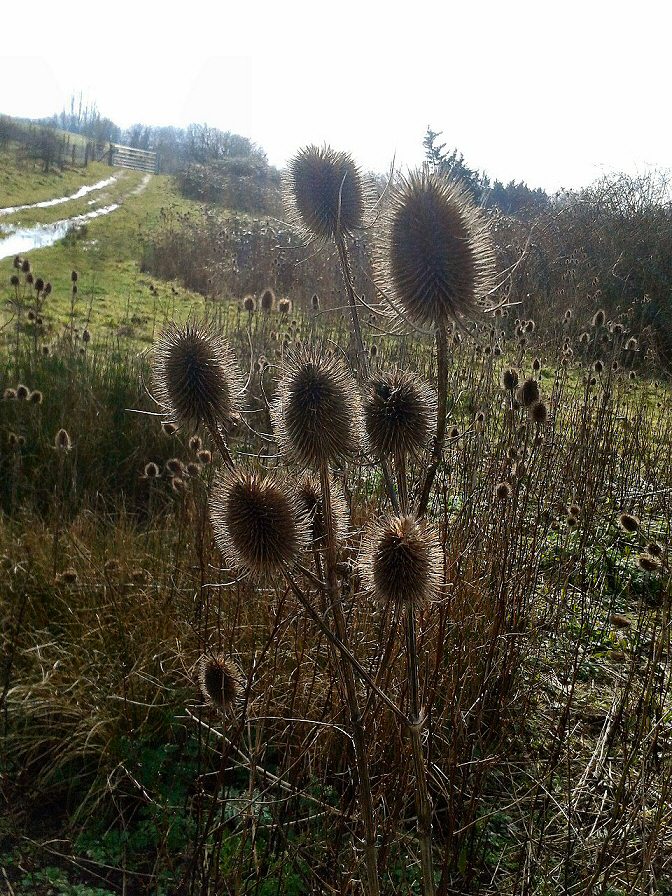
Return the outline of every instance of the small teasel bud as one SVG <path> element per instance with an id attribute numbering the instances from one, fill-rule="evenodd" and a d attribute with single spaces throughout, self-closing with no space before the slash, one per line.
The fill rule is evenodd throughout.
<path id="1" fill-rule="evenodd" d="M 436 397 L 430 387 L 409 371 L 395 370 L 375 375 L 368 383 L 364 400 L 364 417 L 370 444 L 375 454 L 379 456 L 392 455 L 396 457 L 406 454 L 417 455 L 425 448 L 436 419 Z"/>
<path id="2" fill-rule="evenodd" d="M 546 423 L 548 419 L 548 406 L 542 401 L 535 401 L 528 409 L 528 413 L 531 420 L 536 424 L 541 425 Z"/>
<path id="3" fill-rule="evenodd" d="M 591 321 L 591 325 L 595 328 L 598 328 L 604 326 L 606 319 L 606 315 L 604 309 L 599 309 L 594 315 Z"/>
<path id="4" fill-rule="evenodd" d="M 34 390 L 29 393 L 28 401 L 33 404 L 41 404 L 43 400 L 43 393 L 38 390 Z"/>
<path id="5" fill-rule="evenodd" d="M 599 359 L 594 362 L 593 366 L 593 370 L 598 374 L 602 373 L 604 369 L 604 363 L 600 360 Z"/>
<path id="6" fill-rule="evenodd" d="M 651 555 L 646 553 L 643 553 L 639 555 L 637 562 L 640 569 L 645 572 L 654 572 L 659 570 L 662 566 L 660 558 Z"/>
<path id="7" fill-rule="evenodd" d="M 202 469 L 201 465 L 192 461 L 186 464 L 185 470 L 187 475 L 191 477 L 195 477 L 199 475 Z"/>
<path id="8" fill-rule="evenodd" d="M 173 476 L 170 481 L 172 490 L 177 494 L 183 494 L 186 490 L 186 485 L 183 478 L 179 476 Z"/>
<path id="9" fill-rule="evenodd" d="M 32 285 L 34 281 L 34 278 L 32 273 L 27 273 L 25 278 L 26 282 L 28 285 Z"/>
<path id="10" fill-rule="evenodd" d="M 519 380 L 519 376 L 518 371 L 514 368 L 507 368 L 502 372 L 501 379 L 501 384 L 503 389 L 511 392 L 517 388 Z"/>
<path id="11" fill-rule="evenodd" d="M 20 279 L 19 279 L 18 275 L 11 275 L 10 280 L 10 285 L 14 287 L 18 287 L 20 283 Z"/>
<path id="12" fill-rule="evenodd" d="M 201 449 L 197 454 L 198 461 L 203 465 L 207 465 L 211 463 L 212 459 L 211 452 L 207 449 Z"/>
<path id="13" fill-rule="evenodd" d="M 197 435 L 192 435 L 189 440 L 189 448 L 193 453 L 197 453 L 201 450 L 202 446 L 202 442 L 201 438 Z"/>
<path id="14" fill-rule="evenodd" d="M 30 262 L 26 259 L 22 261 L 21 266 L 21 270 L 24 274 L 28 274 L 30 271 Z"/>
<path id="15" fill-rule="evenodd" d="M 239 669 L 233 661 L 223 655 L 213 656 L 203 656 L 199 664 L 199 671 L 198 675 L 201 692 L 204 699 L 210 706 L 224 713 L 234 709 L 242 694 L 242 682 Z"/>
<path id="16" fill-rule="evenodd" d="M 73 568 L 69 568 L 64 571 L 57 577 L 57 581 L 62 584 L 70 585 L 71 584 L 75 584 L 78 580 L 78 574 Z"/>
<path id="17" fill-rule="evenodd" d="M 654 557 L 659 558 L 663 556 L 664 551 L 662 546 L 657 542 L 650 542 L 646 547 L 646 553 Z"/>
<path id="18" fill-rule="evenodd" d="M 286 565 L 292 565 L 308 541 L 308 521 L 294 493 L 286 483 L 270 474 L 264 478 L 254 473 L 237 470 L 228 470 L 216 479 L 210 503 L 210 513 L 216 542 L 226 561 L 234 568 L 247 568 L 255 576 L 278 573 Z"/>
<path id="19" fill-rule="evenodd" d="M 104 571 L 107 576 L 112 577 L 118 575 L 121 569 L 121 565 L 118 559 L 114 558 L 110 558 L 105 562 L 104 567 Z"/>
<path id="20" fill-rule="evenodd" d="M 85 328 L 82 333 L 82 340 L 83 342 L 88 344 L 91 340 L 91 336 L 90 331 L 86 328 Z"/>
<path id="21" fill-rule="evenodd" d="M 251 295 L 247 295 L 243 300 L 243 308 L 246 312 L 251 313 L 256 311 L 256 299 Z"/>
<path id="22" fill-rule="evenodd" d="M 72 448 L 72 444 L 71 439 L 67 431 L 63 428 L 60 428 L 55 437 L 54 444 L 56 449 L 61 452 L 69 452 Z"/>
<path id="23" fill-rule="evenodd" d="M 17 396 L 16 389 L 9 387 L 4 390 L 3 395 L 3 399 L 6 401 L 16 400 Z"/>
<path id="24" fill-rule="evenodd" d="M 292 307 L 292 303 L 290 299 L 285 298 L 280 300 L 278 304 L 278 311 L 282 314 L 287 315 L 285 314 L 291 313 Z"/>
<path id="25" fill-rule="evenodd" d="M 311 306 L 314 311 L 319 311 L 320 307 L 320 301 L 319 297 L 315 292 L 311 299 Z"/>
<path id="26" fill-rule="evenodd" d="M 510 498 L 512 491 L 510 483 L 503 481 L 495 485 L 494 492 L 494 496 L 496 500 L 500 501 L 504 501 Z"/>
<path id="27" fill-rule="evenodd" d="M 18 384 L 16 388 L 16 399 L 22 401 L 27 400 L 30 394 L 30 389 L 23 384 Z"/>
<path id="28" fill-rule="evenodd" d="M 35 279 L 34 284 L 34 288 L 36 292 L 41 293 L 44 288 L 44 282 L 43 278 L 39 277 Z"/>
<path id="29" fill-rule="evenodd" d="M 309 348 L 300 354 L 290 354 L 286 373 L 278 387 L 278 396 L 271 409 L 273 425 L 282 448 L 299 463 L 316 467 L 338 463 L 357 451 L 361 442 L 361 405 L 354 381 L 337 357 L 326 358 L 319 350 Z"/>
<path id="30" fill-rule="evenodd" d="M 365 585 L 380 602 L 406 603 L 417 606 L 435 597 L 440 588 L 442 571 L 442 551 L 436 534 L 426 521 L 410 516 L 401 516 L 391 518 L 370 528 L 364 539 L 358 565 Z"/>
<path id="31" fill-rule="evenodd" d="M 621 529 L 625 532 L 631 534 L 637 532 L 640 526 L 640 520 L 634 514 L 623 512 L 618 516 L 618 522 Z"/>
<path id="32" fill-rule="evenodd" d="M 160 475 L 160 469 L 158 465 L 154 462 L 148 462 L 144 468 L 143 478 L 150 479 L 157 479 Z"/>
<path id="33" fill-rule="evenodd" d="M 520 401 L 525 407 L 529 407 L 540 399 L 539 385 L 535 379 L 529 378 L 522 385 L 518 391 L 518 397 Z"/>
<path id="34" fill-rule="evenodd" d="M 173 423 L 167 422 L 163 422 L 161 425 L 163 432 L 167 435 L 172 435 L 177 432 L 178 427 Z"/>

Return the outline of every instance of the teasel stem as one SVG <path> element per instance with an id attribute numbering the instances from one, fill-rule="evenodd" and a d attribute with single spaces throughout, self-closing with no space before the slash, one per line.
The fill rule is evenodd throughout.
<path id="1" fill-rule="evenodd" d="M 407 478 L 406 455 L 405 451 L 398 451 L 395 462 L 397 477 L 397 486 L 399 498 L 400 512 L 404 514 L 408 513 L 408 487 Z"/>
<path id="2" fill-rule="evenodd" d="M 416 779 L 416 806 L 422 875 L 422 888 L 423 896 L 434 896 L 435 890 L 432 849 L 432 805 L 427 783 L 426 765 L 423 754 L 421 732 L 424 725 L 424 716 L 420 709 L 415 608 L 411 600 L 405 602 L 405 618 L 406 652 L 411 723 L 408 727 Z"/>
<path id="3" fill-rule="evenodd" d="M 359 794 L 364 827 L 365 843 L 365 860 L 368 896 L 379 896 L 380 890 L 377 862 L 376 833 L 371 785 L 367 760 L 365 731 L 358 699 L 353 669 L 351 664 L 339 653 L 341 674 L 345 687 L 352 728 L 355 760 L 359 782 Z M 336 542 L 331 501 L 331 491 L 328 467 L 323 464 L 320 468 L 320 480 L 325 530 L 325 563 L 326 567 L 328 595 L 333 617 L 336 635 L 342 644 L 347 645 L 347 634 L 336 568 Z"/>
<path id="4" fill-rule="evenodd" d="M 233 470 L 235 466 L 234 462 L 227 444 L 216 423 L 215 422 L 207 424 L 207 428 L 225 464 L 229 469 Z"/>
<path id="5" fill-rule="evenodd" d="M 367 381 L 370 376 L 370 368 L 363 340 L 357 307 L 357 299 L 353 284 L 352 271 L 343 233 L 339 229 L 334 237 L 338 251 L 342 274 L 347 294 L 352 320 L 356 345 L 357 363 L 357 368 L 361 382 Z M 399 500 L 395 489 L 386 457 L 379 457 L 387 491 L 395 513 L 400 513 Z"/>
<path id="6" fill-rule="evenodd" d="M 447 332 L 445 323 L 441 321 L 436 328 L 437 358 L 438 398 L 437 415 L 437 426 L 432 458 L 428 468 L 421 492 L 417 515 L 419 518 L 426 514 L 431 491 L 442 455 L 446 429 L 447 401 Z"/>

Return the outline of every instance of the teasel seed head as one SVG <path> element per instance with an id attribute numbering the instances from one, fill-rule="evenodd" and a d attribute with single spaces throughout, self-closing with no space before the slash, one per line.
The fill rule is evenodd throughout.
<path id="1" fill-rule="evenodd" d="M 19 276 L 15 274 L 10 276 L 10 285 L 14 287 L 18 287 L 20 282 Z"/>
<path id="2" fill-rule="evenodd" d="M 594 315 L 591 321 L 591 325 L 595 328 L 598 328 L 604 326 L 606 319 L 606 314 L 603 309 L 599 309 Z"/>
<path id="3" fill-rule="evenodd" d="M 367 382 L 364 403 L 364 416 L 369 442 L 374 453 L 379 456 L 417 455 L 423 451 L 435 426 L 437 410 L 437 399 L 431 388 L 412 372 L 397 369 L 376 374 Z"/>
<path id="4" fill-rule="evenodd" d="M 172 324 L 161 334 L 154 348 L 153 379 L 156 398 L 173 426 L 204 424 L 209 427 L 227 426 L 231 418 L 240 408 L 239 396 L 243 389 L 240 374 L 227 342 L 208 325 L 188 322 L 184 327 Z"/>
<path id="5" fill-rule="evenodd" d="M 300 481 L 297 488 L 297 498 L 302 509 L 305 513 L 311 528 L 312 542 L 313 546 L 321 546 L 327 533 L 321 489 L 319 480 L 315 475 L 307 474 Z M 347 536 L 349 515 L 346 501 L 342 490 L 332 478 L 330 484 L 330 498 L 332 514 L 332 525 L 335 536 L 338 541 L 344 541 Z"/>
<path id="6" fill-rule="evenodd" d="M 357 165 L 349 154 L 337 151 L 326 145 L 322 147 L 311 145 L 299 151 L 289 164 L 282 188 L 290 222 L 309 239 L 313 237 L 325 241 L 335 238 L 341 234 L 350 235 L 364 226 L 366 213 L 370 200 L 369 190 Z"/>
<path id="7" fill-rule="evenodd" d="M 208 704 L 224 713 L 234 709 L 242 694 L 242 680 L 240 672 L 236 664 L 230 659 L 222 655 L 213 657 L 203 656 L 199 664 L 199 683 L 202 695 Z"/>
<path id="8" fill-rule="evenodd" d="M 499 501 L 504 501 L 510 498 L 512 491 L 510 483 L 503 481 L 495 485 L 494 493 L 494 497 Z"/>
<path id="9" fill-rule="evenodd" d="M 72 448 L 72 444 L 71 439 L 67 431 L 63 428 L 60 428 L 55 436 L 54 445 L 59 452 L 69 452 Z"/>
<path id="10" fill-rule="evenodd" d="M 57 579 L 58 582 L 67 585 L 71 584 L 75 584 L 78 580 L 78 575 L 76 571 L 72 568 L 68 568 L 59 575 Z"/>
<path id="11" fill-rule="evenodd" d="M 662 546 L 657 542 L 650 542 L 646 547 L 646 553 L 654 557 L 659 558 L 663 556 L 664 551 Z"/>
<path id="12" fill-rule="evenodd" d="M 516 389 L 519 381 L 519 376 L 518 371 L 514 368 L 507 368 L 502 372 L 501 381 L 502 388 L 507 391 L 512 391 Z"/>
<path id="13" fill-rule="evenodd" d="M 8 401 L 16 400 L 17 396 L 16 393 L 16 389 L 9 387 L 4 390 L 3 395 L 3 400 Z"/>
<path id="14" fill-rule="evenodd" d="M 641 570 L 647 572 L 654 572 L 659 570 L 662 565 L 660 558 L 651 555 L 647 553 L 643 553 L 639 555 L 637 563 Z"/>
<path id="15" fill-rule="evenodd" d="M 158 465 L 154 462 L 149 462 L 144 466 L 143 478 L 148 479 L 157 479 L 160 475 L 160 469 Z"/>
<path id="16" fill-rule="evenodd" d="M 521 403 L 528 408 L 540 399 L 540 393 L 539 386 L 536 380 L 532 378 L 529 378 L 524 381 L 518 392 L 518 397 Z"/>
<path id="17" fill-rule="evenodd" d="M 539 400 L 530 405 L 528 409 L 528 413 L 531 420 L 538 425 L 542 425 L 546 423 L 548 419 L 548 407 L 544 402 Z"/>
<path id="18" fill-rule="evenodd" d="M 286 373 L 278 386 L 278 395 L 271 409 L 274 430 L 282 448 L 299 464 L 317 468 L 337 464 L 356 452 L 361 445 L 361 406 L 355 381 L 336 356 L 328 358 L 317 349 L 307 348 L 300 353 L 288 353 Z"/>
<path id="19" fill-rule="evenodd" d="M 594 372 L 598 374 L 602 373 L 604 369 L 604 363 L 600 360 L 599 359 L 594 362 L 593 367 Z"/>
<path id="20" fill-rule="evenodd" d="M 266 287 L 262 292 L 260 298 L 260 306 L 263 312 L 270 312 L 275 308 L 276 300 L 275 293 L 271 287 Z"/>
<path id="21" fill-rule="evenodd" d="M 442 553 L 436 533 L 427 522 L 409 515 L 393 517 L 372 527 L 365 536 L 360 554 L 359 565 L 364 583 L 380 602 L 408 603 L 415 606 L 420 605 L 436 596 L 441 585 L 442 565 Z"/>
<path id="22" fill-rule="evenodd" d="M 216 542 L 226 561 L 234 568 L 246 568 L 256 577 L 279 572 L 285 564 L 292 565 L 309 541 L 309 525 L 305 514 L 289 485 L 272 475 L 262 476 L 241 470 L 228 470 L 216 479 L 210 501 L 210 514 Z"/>
<path id="23" fill-rule="evenodd" d="M 182 461 L 178 458 L 174 457 L 169 459 L 165 463 L 165 467 L 167 472 L 171 475 L 176 476 L 180 476 L 184 469 Z"/>
<path id="24" fill-rule="evenodd" d="M 207 449 L 202 449 L 197 453 L 197 457 L 200 464 L 207 465 L 211 463 L 212 459 L 211 452 Z"/>
<path id="25" fill-rule="evenodd" d="M 619 515 L 618 521 L 619 525 L 623 531 L 629 534 L 635 533 L 640 528 L 640 520 L 633 514 L 624 512 Z"/>
<path id="26" fill-rule="evenodd" d="M 243 300 L 243 308 L 246 312 L 251 313 L 256 312 L 256 300 L 254 296 L 248 294 Z"/>
<path id="27" fill-rule="evenodd" d="M 465 187 L 457 182 L 423 169 L 401 179 L 397 188 L 393 190 L 389 210 L 384 218 L 382 234 L 376 250 L 375 265 L 378 279 L 393 303 L 401 305 L 411 321 L 422 326 L 429 324 L 444 326 L 457 319 L 474 313 L 494 281 L 494 250 L 484 219 L 472 201 Z"/>
<path id="28" fill-rule="evenodd" d="M 22 401 L 27 400 L 30 394 L 30 389 L 23 384 L 18 384 L 16 388 L 16 399 Z"/>
<path id="29" fill-rule="evenodd" d="M 42 404 L 43 398 L 43 393 L 39 390 L 34 390 L 29 393 L 28 401 L 33 404 Z"/>
<path id="30" fill-rule="evenodd" d="M 290 299 L 284 298 L 286 299 L 281 299 L 278 303 L 278 311 L 282 314 L 286 314 L 291 313 L 292 309 L 292 303 Z"/>

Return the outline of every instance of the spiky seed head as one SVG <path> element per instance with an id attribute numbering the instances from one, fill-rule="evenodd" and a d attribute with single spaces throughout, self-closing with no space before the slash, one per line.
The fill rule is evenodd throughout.
<path id="1" fill-rule="evenodd" d="M 292 309 L 292 303 L 290 299 L 285 298 L 280 300 L 278 304 L 278 311 L 282 314 L 286 314 L 291 313 Z"/>
<path id="2" fill-rule="evenodd" d="M 160 470 L 158 465 L 154 462 L 148 462 L 144 468 L 143 478 L 150 479 L 157 479 L 160 475 Z"/>
<path id="3" fill-rule="evenodd" d="M 241 696 L 242 690 L 242 677 L 236 664 L 230 659 L 222 655 L 213 657 L 203 656 L 199 664 L 199 684 L 203 698 L 208 704 L 224 713 L 234 708 Z"/>
<path id="4" fill-rule="evenodd" d="M 72 448 L 72 444 L 71 439 L 67 431 L 63 428 L 60 428 L 57 433 L 54 440 L 54 445 L 57 450 L 61 452 L 69 452 Z"/>
<path id="5" fill-rule="evenodd" d="M 518 397 L 520 401 L 525 407 L 529 407 L 540 399 L 540 393 L 539 386 L 536 380 L 530 377 L 529 379 L 525 380 L 518 392 Z"/>
<path id="6" fill-rule="evenodd" d="M 633 514 L 624 512 L 619 515 L 618 521 L 619 525 L 624 532 L 631 534 L 639 530 L 640 524 L 640 520 Z"/>
<path id="7" fill-rule="evenodd" d="M 370 445 L 376 455 L 397 457 L 407 454 L 416 455 L 423 451 L 435 425 L 437 406 L 436 396 L 428 385 L 410 371 L 393 370 L 376 374 L 367 385 L 364 401 L 364 417 Z"/>
<path id="8" fill-rule="evenodd" d="M 633 381 L 636 380 L 637 376 L 636 372 L 634 370 L 630 370 L 628 376 L 629 380 Z"/>
<path id="9" fill-rule="evenodd" d="M 47 296 L 51 294 L 52 290 L 52 286 L 51 282 L 47 282 L 45 285 L 44 290 L 44 295 Z"/>
<path id="10" fill-rule="evenodd" d="M 35 279 L 34 284 L 34 288 L 36 292 L 41 293 L 44 288 L 44 282 L 43 278 L 39 277 Z"/>
<path id="11" fill-rule="evenodd" d="M 652 556 L 658 558 L 662 557 L 664 551 L 662 546 L 657 542 L 650 542 L 646 547 L 646 552 Z"/>
<path id="12" fill-rule="evenodd" d="M 254 296 L 248 294 L 243 300 L 243 307 L 246 312 L 253 313 L 256 309 L 256 300 Z"/>
<path id="13" fill-rule="evenodd" d="M 659 558 L 646 553 L 641 553 L 638 558 L 638 565 L 641 570 L 647 572 L 654 572 L 660 569 L 662 564 Z"/>
<path id="14" fill-rule="evenodd" d="M 534 372 L 537 373 L 541 370 L 541 362 L 539 358 L 535 358 L 533 361 L 532 366 Z"/>
<path id="15" fill-rule="evenodd" d="M 526 322 L 525 327 L 525 331 L 529 333 L 533 333 L 536 329 L 536 325 L 534 320 L 531 319 Z"/>
<path id="16" fill-rule="evenodd" d="M 86 328 L 85 328 L 82 333 L 82 340 L 83 342 L 88 344 L 91 340 L 91 336 L 90 331 Z"/>
<path id="17" fill-rule="evenodd" d="M 604 363 L 600 360 L 599 359 L 594 362 L 593 366 L 593 370 L 598 374 L 602 373 L 604 369 Z"/>
<path id="18" fill-rule="evenodd" d="M 378 278 L 394 303 L 399 303 L 410 319 L 421 326 L 431 324 L 443 326 L 461 317 L 475 312 L 479 301 L 485 296 L 494 279 L 494 250 L 483 217 L 472 201 L 465 187 L 457 182 L 423 169 L 402 179 L 392 194 L 390 206 L 383 223 L 383 230 L 376 252 L 375 264 Z"/>
<path id="19" fill-rule="evenodd" d="M 30 389 L 23 384 L 18 384 L 16 388 L 16 399 L 22 401 L 27 400 L 30 394 Z"/>
<path id="20" fill-rule="evenodd" d="M 502 372 L 501 379 L 502 388 L 507 391 L 512 391 L 516 389 L 519 381 L 519 376 L 518 371 L 514 368 L 507 368 Z"/>
<path id="21" fill-rule="evenodd" d="M 594 328 L 598 328 L 604 326 L 606 319 L 606 314 L 603 309 L 599 309 L 592 317 L 591 324 Z"/>
<path id="22" fill-rule="evenodd" d="M 179 476 L 173 476 L 170 481 L 171 487 L 173 491 L 177 494 L 183 494 L 186 490 L 186 484 L 183 478 Z"/>
<path id="23" fill-rule="evenodd" d="M 567 508 L 567 515 L 572 516 L 578 517 L 581 513 L 581 507 L 577 504 L 572 502 Z"/>
<path id="24" fill-rule="evenodd" d="M 78 280 L 78 272 L 74 270 L 71 273 L 71 282 L 75 284 Z"/>
<path id="25" fill-rule="evenodd" d="M 260 298 L 260 306 L 263 312 L 271 312 L 275 307 L 276 299 L 274 291 L 271 287 L 266 287 L 262 292 Z"/>
<path id="26" fill-rule="evenodd" d="M 436 533 L 426 522 L 409 515 L 393 517 L 371 528 L 365 537 L 360 555 L 359 565 L 364 583 L 381 602 L 409 603 L 413 605 L 419 605 L 434 597 L 440 588 L 442 568 L 442 553 Z"/>
<path id="27" fill-rule="evenodd" d="M 190 322 L 183 326 L 172 324 L 161 334 L 154 348 L 153 379 L 156 398 L 171 424 L 192 426 L 203 424 L 210 427 L 220 425 L 227 426 L 233 414 L 239 410 L 239 396 L 242 392 L 242 385 L 236 364 L 227 342 L 209 326 Z"/>
<path id="28" fill-rule="evenodd" d="M 311 145 L 304 148 L 290 161 L 284 183 L 284 196 L 290 222 L 309 238 L 313 237 L 326 241 L 341 234 L 350 235 L 364 226 L 369 194 L 359 168 L 349 154 L 337 151 L 328 146 L 319 147 Z"/>
<path id="29" fill-rule="evenodd" d="M 78 579 L 78 575 L 75 569 L 69 568 L 64 571 L 58 576 L 58 581 L 64 584 L 75 584 Z"/>
<path id="30" fill-rule="evenodd" d="M 503 481 L 495 485 L 494 494 L 496 500 L 500 501 L 504 501 L 508 499 L 511 495 L 512 491 L 510 483 Z"/>
<path id="31" fill-rule="evenodd" d="M 590 334 L 587 332 L 582 332 L 579 337 L 579 342 L 583 345 L 587 345 L 590 341 Z"/>
<path id="32" fill-rule="evenodd" d="M 26 274 L 30 272 L 30 264 L 29 260 L 26 259 L 22 261 L 21 266 L 21 271 L 25 274 Z"/>
<path id="33" fill-rule="evenodd" d="M 22 265 L 22 260 L 20 256 L 16 255 L 13 260 L 13 267 L 16 269 L 21 269 Z"/>
<path id="34" fill-rule="evenodd" d="M 575 528 L 578 524 L 578 520 L 575 516 L 569 515 L 566 520 L 567 526 L 571 529 Z"/>
<path id="35" fill-rule="evenodd" d="M 625 346 L 626 350 L 631 351 L 637 351 L 639 347 L 638 341 L 635 337 L 631 337 L 626 341 Z"/>
<path id="36" fill-rule="evenodd" d="M 623 324 L 619 323 L 613 323 L 610 328 L 610 332 L 614 335 L 621 335 L 625 332 L 625 328 Z"/>
<path id="37" fill-rule="evenodd" d="M 166 470 L 170 475 L 179 476 L 183 473 L 183 469 L 184 469 L 182 461 L 178 458 L 174 457 L 169 459 L 165 462 L 165 466 Z"/>
<path id="38" fill-rule="evenodd" d="M 212 460 L 211 452 L 207 449 L 203 449 L 197 453 L 197 457 L 200 464 L 206 465 L 210 464 Z"/>
<path id="39" fill-rule="evenodd" d="M 20 282 L 19 276 L 15 274 L 10 276 L 10 285 L 14 287 L 18 287 Z"/>
<path id="40" fill-rule="evenodd" d="M 288 354 L 287 371 L 278 388 L 278 396 L 271 409 L 274 430 L 283 450 L 292 456 L 297 463 L 315 468 L 339 463 L 356 452 L 361 444 L 361 406 L 355 382 L 338 357 L 327 357 L 317 349 L 307 348 L 302 352 Z"/>
<path id="41" fill-rule="evenodd" d="M 528 409 L 528 413 L 531 421 L 539 425 L 545 424 L 548 419 L 548 406 L 542 401 L 535 401 Z"/>
<path id="42" fill-rule="evenodd" d="M 188 476 L 193 477 L 200 475 L 202 468 L 200 464 L 196 462 L 192 461 L 186 464 L 185 471 Z"/>
<path id="43" fill-rule="evenodd" d="M 315 547 L 321 545 L 327 533 L 324 509 L 319 479 L 315 475 L 308 474 L 301 479 L 297 487 L 297 497 L 301 507 L 304 511 L 311 527 L 312 543 Z M 338 541 L 342 541 L 346 538 L 348 529 L 348 507 L 342 491 L 332 478 L 330 485 L 330 497 L 332 516 L 332 525 L 335 536 Z"/>
<path id="44" fill-rule="evenodd" d="M 29 393 L 28 401 L 33 404 L 41 404 L 43 400 L 43 393 L 38 390 L 34 390 Z"/>
<path id="45" fill-rule="evenodd" d="M 189 448 L 192 452 L 197 453 L 202 447 L 202 442 L 201 438 L 197 435 L 192 435 L 189 440 Z"/>
<path id="46" fill-rule="evenodd" d="M 217 544 L 227 562 L 234 568 L 247 568 L 255 577 L 278 572 L 284 564 L 292 564 L 308 542 L 308 522 L 294 493 L 286 483 L 271 475 L 264 478 L 252 472 L 227 470 L 216 479 L 210 503 L 210 515 Z"/>
<path id="47" fill-rule="evenodd" d="M 319 297 L 317 293 L 314 293 L 311 299 L 311 306 L 314 311 L 319 311 L 320 307 L 320 301 Z"/>
<path id="48" fill-rule="evenodd" d="M 6 401 L 16 400 L 17 396 L 16 389 L 9 387 L 4 390 L 3 395 L 3 399 Z"/>
<path id="49" fill-rule="evenodd" d="M 176 432 L 178 428 L 175 424 L 168 422 L 162 422 L 162 431 L 167 435 L 172 435 Z"/>

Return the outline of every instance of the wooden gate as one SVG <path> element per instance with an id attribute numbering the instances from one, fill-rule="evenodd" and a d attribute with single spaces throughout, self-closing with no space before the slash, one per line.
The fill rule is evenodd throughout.
<path id="1" fill-rule="evenodd" d="M 116 144 L 110 144 L 109 155 L 108 161 L 111 166 L 130 168 L 149 172 L 156 173 L 157 169 L 157 153 Z"/>

